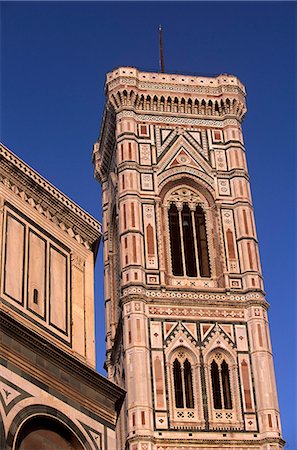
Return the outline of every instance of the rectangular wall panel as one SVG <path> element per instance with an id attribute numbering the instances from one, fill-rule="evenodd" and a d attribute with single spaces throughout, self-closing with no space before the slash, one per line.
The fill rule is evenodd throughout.
<path id="1" fill-rule="evenodd" d="M 166 410 L 166 401 L 165 380 L 164 373 L 163 352 L 161 351 L 152 351 L 152 364 L 153 374 L 154 388 L 155 410 Z"/>
<path id="2" fill-rule="evenodd" d="M 49 306 L 50 310 L 50 323 L 62 331 L 66 333 L 67 331 L 67 261 L 66 256 L 61 253 L 57 250 L 51 246 L 50 251 L 50 302 Z"/>
<path id="3" fill-rule="evenodd" d="M 228 271 L 232 273 L 238 273 L 239 271 L 238 254 L 237 249 L 235 228 L 234 223 L 233 210 L 225 209 L 221 209 L 222 218 L 223 232 L 224 236 L 225 244 L 226 255 L 228 267 Z"/>
<path id="4" fill-rule="evenodd" d="M 36 234 L 30 230 L 29 235 L 29 244 L 28 267 L 28 308 L 45 319 L 45 297 L 46 275 L 46 242 Z"/>
<path id="5" fill-rule="evenodd" d="M 25 233 L 25 226 L 19 221 L 9 214 L 7 215 L 6 234 L 6 242 L 4 268 L 5 273 L 4 282 L 4 293 L 19 303 L 23 304 L 24 286 L 24 255 Z"/>
<path id="6" fill-rule="evenodd" d="M 250 363 L 248 355 L 239 354 L 238 359 L 239 363 L 239 367 L 241 382 L 242 397 L 243 399 L 244 412 L 249 412 L 254 411 L 254 403 L 252 383 L 250 368 Z"/>
<path id="7" fill-rule="evenodd" d="M 145 236 L 145 251 L 146 267 L 150 269 L 157 269 L 158 267 L 157 243 L 156 236 L 155 213 L 154 205 L 145 204 L 143 207 L 144 234 Z"/>

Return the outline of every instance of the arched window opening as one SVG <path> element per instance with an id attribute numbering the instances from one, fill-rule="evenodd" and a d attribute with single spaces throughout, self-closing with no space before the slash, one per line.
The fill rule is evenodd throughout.
<path id="1" fill-rule="evenodd" d="M 169 218 L 170 240 L 171 249 L 172 271 L 173 275 L 177 276 L 198 277 L 210 277 L 210 268 L 206 229 L 205 218 L 204 213 L 201 207 L 197 206 L 195 210 L 189 208 L 188 204 L 184 203 L 182 208 L 177 209 L 176 204 L 171 204 L 169 211 Z"/>
<path id="2" fill-rule="evenodd" d="M 229 369 L 228 363 L 224 360 L 218 365 L 214 359 L 211 364 L 211 377 L 213 397 L 214 409 L 232 409 L 232 400 L 230 380 Z"/>
<path id="3" fill-rule="evenodd" d="M 226 100 L 226 106 L 229 113 L 230 105 L 230 100 L 228 97 Z"/>
<path id="4" fill-rule="evenodd" d="M 169 217 L 170 239 L 171 247 L 172 269 L 173 275 L 179 276 L 183 276 L 183 267 L 182 260 L 181 243 L 180 230 L 178 210 L 174 204 L 171 204 L 169 211 Z"/>
<path id="5" fill-rule="evenodd" d="M 179 98 L 175 97 L 173 107 L 173 112 L 178 112 L 178 99 Z"/>
<path id="6" fill-rule="evenodd" d="M 186 358 L 184 365 L 184 380 L 185 386 L 186 406 L 188 408 L 194 408 L 193 384 L 192 381 L 192 370 L 190 362 Z"/>
<path id="7" fill-rule="evenodd" d="M 150 109 L 151 105 L 151 97 L 148 95 L 146 98 L 146 108 L 147 110 Z"/>
<path id="8" fill-rule="evenodd" d="M 192 113 L 192 100 L 190 99 L 188 99 L 187 106 L 187 111 L 188 113 Z"/>
<path id="9" fill-rule="evenodd" d="M 198 114 L 199 110 L 199 103 L 198 99 L 195 99 L 194 108 L 194 113 Z"/>
<path id="10" fill-rule="evenodd" d="M 62 450 L 82 450 L 82 446 L 76 436 L 67 428 L 59 422 L 48 417 L 37 416 L 27 421 L 22 428 L 19 433 L 15 447 L 18 450 L 40 450 L 41 448 L 45 450 L 57 449 Z"/>
<path id="11" fill-rule="evenodd" d="M 230 381 L 228 364 L 224 361 L 223 361 L 221 365 L 221 369 L 222 385 L 223 389 L 224 407 L 226 409 L 232 409 L 231 389 L 230 385 Z"/>
<path id="12" fill-rule="evenodd" d="M 217 409 L 222 409 L 221 394 L 219 371 L 219 369 L 217 364 L 214 360 L 211 364 L 211 376 L 212 386 L 213 396 L 214 408 Z"/>
<path id="13" fill-rule="evenodd" d="M 197 275 L 196 260 L 195 255 L 194 240 L 192 220 L 190 208 L 186 205 L 184 205 L 182 211 L 182 223 L 183 235 L 184 249 L 186 269 L 186 275 L 190 277 L 196 277 Z"/>
<path id="14" fill-rule="evenodd" d="M 168 97 L 167 102 L 167 111 L 171 111 L 172 109 L 172 102 L 171 97 Z"/>
<path id="15" fill-rule="evenodd" d="M 185 100 L 183 97 L 181 100 L 181 112 L 185 112 Z"/>
<path id="16" fill-rule="evenodd" d="M 177 408 L 184 408 L 183 391 L 182 380 L 181 365 L 180 363 L 176 358 L 173 365 L 174 383 L 175 399 L 175 403 Z"/>
<path id="17" fill-rule="evenodd" d="M 208 249 L 207 243 L 207 239 L 205 219 L 204 213 L 201 207 L 199 205 L 196 209 L 195 214 L 196 236 L 197 238 L 198 248 L 199 268 L 201 277 L 210 277 L 210 269 Z"/>
<path id="18" fill-rule="evenodd" d="M 201 110 L 202 114 L 205 114 L 206 112 L 206 103 L 204 99 L 203 99 L 201 103 Z"/>
<path id="19" fill-rule="evenodd" d="M 123 93 L 123 104 L 126 105 L 127 103 L 127 101 L 128 95 L 126 90 L 124 90 Z"/>
<path id="20" fill-rule="evenodd" d="M 175 404 L 176 408 L 194 408 L 193 380 L 192 379 L 192 369 L 191 364 L 187 358 L 182 364 L 176 357 L 173 364 L 174 386 L 175 400 Z"/>

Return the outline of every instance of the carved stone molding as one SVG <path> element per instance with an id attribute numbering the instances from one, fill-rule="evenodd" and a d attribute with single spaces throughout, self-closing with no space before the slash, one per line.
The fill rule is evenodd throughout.
<path id="1" fill-rule="evenodd" d="M 170 124 L 169 123 L 182 125 L 183 124 L 187 125 L 206 126 L 210 127 L 223 128 L 228 125 L 238 126 L 239 121 L 235 119 L 216 120 L 210 119 L 198 119 L 194 118 L 182 117 L 170 115 L 164 115 L 164 112 L 159 114 L 138 114 L 130 110 L 125 110 L 118 113 L 118 118 L 132 117 L 136 120 L 141 121 L 148 123 L 152 123 L 158 122 L 166 124 Z"/>
<path id="2" fill-rule="evenodd" d="M 1 162 L 0 171 L 0 182 L 15 194 L 49 220 L 57 225 L 71 237 L 89 249 L 93 242 L 100 238 L 101 234 L 101 226 L 99 222 L 87 213 L 27 165 L 9 150 L 1 145 L 0 148 L 0 158 Z"/>
<path id="3" fill-rule="evenodd" d="M 76 254 L 72 253 L 71 256 L 71 261 L 72 265 L 78 269 L 79 270 L 83 272 L 84 271 L 85 263 L 84 259 L 83 259 Z"/>

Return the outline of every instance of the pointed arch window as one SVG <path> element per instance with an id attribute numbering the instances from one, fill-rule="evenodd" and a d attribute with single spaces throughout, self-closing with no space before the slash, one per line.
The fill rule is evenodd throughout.
<path id="1" fill-rule="evenodd" d="M 189 408 L 194 408 L 193 386 L 192 379 L 192 368 L 190 363 L 186 358 L 184 365 L 184 381 L 185 387 L 186 407 Z"/>
<path id="2" fill-rule="evenodd" d="M 195 209 L 191 209 L 186 202 L 179 209 L 173 202 L 170 206 L 168 214 L 169 222 L 172 269 L 172 274 L 176 276 L 199 277 L 210 277 L 210 268 L 205 219 L 204 212 L 198 204 Z"/>
<path id="3" fill-rule="evenodd" d="M 176 408 L 194 408 L 193 382 L 192 379 L 192 370 L 191 363 L 186 359 L 182 365 L 177 358 L 174 360 L 173 367 L 174 388 L 175 398 L 175 404 Z"/>
<path id="4" fill-rule="evenodd" d="M 232 400 L 230 380 L 229 372 L 229 368 L 227 363 L 224 359 L 221 364 L 217 364 L 217 362 L 213 360 L 211 364 L 211 379 L 213 399 L 214 409 L 232 409 Z"/>
<path id="5" fill-rule="evenodd" d="M 179 408 L 184 408 L 183 393 L 182 378 L 181 365 L 180 363 L 176 358 L 173 365 L 174 381 L 175 401 L 176 407 Z"/>

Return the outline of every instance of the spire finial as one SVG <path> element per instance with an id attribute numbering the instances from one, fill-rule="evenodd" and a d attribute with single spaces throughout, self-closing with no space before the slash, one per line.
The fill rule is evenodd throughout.
<path id="1" fill-rule="evenodd" d="M 162 27 L 163 26 L 159 25 L 159 42 L 160 60 L 160 67 L 161 73 L 164 73 L 164 57 L 163 53 L 162 36 Z"/>

